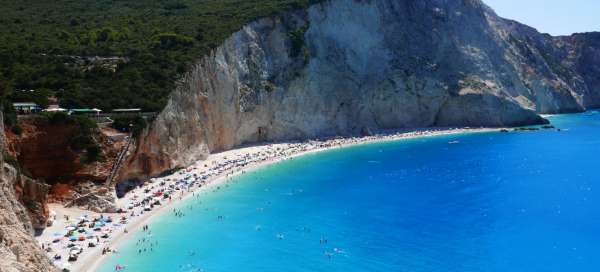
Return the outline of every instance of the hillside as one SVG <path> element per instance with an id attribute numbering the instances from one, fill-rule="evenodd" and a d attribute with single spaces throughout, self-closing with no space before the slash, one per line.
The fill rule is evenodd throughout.
<path id="1" fill-rule="evenodd" d="M 247 23 L 257 18 L 286 10 L 307 6 L 310 0 L 162 0 L 158 1 L 142 0 L 124 0 L 120 1 L 100 0 L 61 0 L 57 1 L 28 0 L 24 1 L 2 1 L 0 24 L 0 96 L 6 101 L 20 102 L 33 101 L 43 106 L 48 104 L 48 97 L 57 97 L 61 106 L 67 108 L 93 107 L 105 110 L 128 107 L 139 107 L 146 111 L 159 111 L 164 106 L 178 76 L 184 73 L 192 61 L 222 43 L 224 39 Z M 24 92 L 20 90 L 36 90 Z"/>
<path id="2" fill-rule="evenodd" d="M 231 36 L 211 54 L 198 60 L 180 81 L 164 109 L 139 140 L 121 171 L 120 179 L 154 176 L 167 170 L 186 166 L 214 152 L 231 149 L 244 144 L 268 141 L 304 140 L 318 137 L 358 135 L 363 131 L 380 131 L 411 128 L 435 127 L 499 127 L 547 123 L 539 114 L 577 112 L 600 105 L 597 71 L 600 67 L 599 37 L 594 33 L 580 34 L 569 37 L 552 37 L 520 23 L 503 19 L 480 0 L 435 0 L 421 1 L 399 0 L 329 0 L 306 9 L 289 12 L 284 15 L 257 20 Z"/>

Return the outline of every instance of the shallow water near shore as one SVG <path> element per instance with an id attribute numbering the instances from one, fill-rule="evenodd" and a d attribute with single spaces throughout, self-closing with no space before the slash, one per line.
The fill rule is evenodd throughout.
<path id="1" fill-rule="evenodd" d="M 186 215 L 179 217 L 168 211 L 150 221 L 151 234 L 139 232 L 119 248 L 121 254 L 110 256 L 99 271 L 113 271 L 116 264 L 126 265 L 124 271 L 596 271 L 600 264 L 600 160 L 600 113 L 590 112 L 581 114 L 553 116 L 551 120 L 554 125 L 566 131 L 544 130 L 534 132 L 482 133 L 421 138 L 363 145 L 310 154 L 268 166 L 234 178 L 229 184 L 189 199 L 174 206 Z"/>

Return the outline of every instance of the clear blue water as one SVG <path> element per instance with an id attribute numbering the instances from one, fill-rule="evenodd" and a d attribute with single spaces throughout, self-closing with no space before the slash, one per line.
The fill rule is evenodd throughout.
<path id="1" fill-rule="evenodd" d="M 126 264 L 126 271 L 259 271 L 600 271 L 600 114 L 591 113 L 552 117 L 553 124 L 568 131 L 545 130 L 537 132 L 465 134 L 364 145 L 314 154 L 279 163 L 239 177 L 229 186 L 179 204 L 187 216 L 180 218 L 168 213 L 151 221 L 152 237 L 146 238 L 159 242 L 153 251 L 140 254 L 135 242 L 146 234 L 140 233 L 121 248 L 121 254 L 110 257 L 100 271 L 113 271 L 116 263 Z M 449 145 L 450 140 L 459 140 L 461 144 Z M 226 218 L 218 221 L 219 214 Z"/>

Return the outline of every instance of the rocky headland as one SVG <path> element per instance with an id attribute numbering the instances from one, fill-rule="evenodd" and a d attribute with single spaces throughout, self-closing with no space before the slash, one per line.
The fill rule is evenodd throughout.
<path id="1" fill-rule="evenodd" d="M 539 114 L 575 112 L 600 105 L 600 92 L 594 72 L 600 68 L 598 49 L 600 38 L 596 33 L 578 34 L 567 37 L 552 37 L 520 23 L 501 18 L 480 0 L 388 1 L 327 0 L 313 5 L 309 8 L 257 20 L 234 34 L 209 55 L 202 58 L 183 76 L 165 108 L 130 150 L 128 157 L 118 176 L 120 180 L 155 176 L 167 170 L 183 167 L 216 151 L 227 150 L 246 143 L 311 138 L 336 135 L 357 135 L 364 131 L 443 126 L 503 127 L 546 123 Z"/>

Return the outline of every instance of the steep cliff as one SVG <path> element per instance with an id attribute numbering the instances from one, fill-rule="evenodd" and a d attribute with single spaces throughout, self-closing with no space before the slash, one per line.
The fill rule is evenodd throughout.
<path id="1" fill-rule="evenodd" d="M 119 133 L 108 127 L 94 129 L 89 136 L 89 141 L 93 140 L 99 148 L 96 160 L 89 160 L 88 152 L 83 147 L 87 142 L 76 122 L 50 122 L 45 118 L 39 117 L 35 118 L 20 119 L 20 125 L 23 131 L 17 136 L 9 130 L 5 130 L 7 137 L 7 147 L 9 154 L 17 158 L 21 169 L 34 179 L 43 181 L 45 190 L 43 195 L 46 196 L 50 187 L 50 194 L 49 201 L 54 202 L 60 202 L 70 205 L 76 204 L 84 208 L 100 212 L 106 212 L 114 210 L 114 196 L 104 187 L 112 166 L 125 142 Z M 21 200 L 29 207 L 36 207 L 38 203 L 45 203 L 47 198 L 40 202 L 36 199 L 30 201 L 29 197 L 35 195 L 36 189 L 31 189 L 40 183 L 24 176 L 17 187 L 17 192 L 22 196 Z"/>
<path id="2" fill-rule="evenodd" d="M 307 9 L 261 19 L 248 25 L 233 35 L 222 45 L 200 60 L 183 76 L 166 107 L 134 147 L 119 175 L 120 179 L 155 175 L 165 170 L 184 166 L 213 152 L 232 148 L 245 143 L 267 140 L 302 139 L 319 136 L 356 134 L 366 127 L 373 130 L 433 126 L 514 126 L 547 122 L 537 114 L 580 111 L 600 103 L 595 73 L 600 65 L 596 39 L 589 40 L 587 35 L 568 37 L 551 37 L 521 24 L 501 18 L 479 0 L 438 0 L 422 1 L 400 0 L 327 0 L 314 5 Z"/>
<path id="3" fill-rule="evenodd" d="M 48 210 L 46 206 L 46 199 L 48 190 L 47 186 L 30 179 L 20 176 L 14 168 L 4 163 L 2 152 L 0 152 L 0 272 L 34 272 L 56 271 L 54 266 L 39 247 L 33 236 L 34 228 L 44 227 L 48 214 Z M 5 140 L 2 125 L 3 121 L 0 113 L 0 150 L 4 150 Z"/>
<path id="4" fill-rule="evenodd" d="M 7 130 L 11 152 L 18 160 L 23 168 L 27 170 L 34 178 L 41 179 L 52 186 L 58 183 L 68 184 L 75 184 L 79 182 L 104 183 L 110 171 L 111 166 L 119 150 L 120 143 L 111 140 L 101 133 L 99 129 L 94 129 L 89 138 L 97 144 L 99 149 L 97 159 L 93 161 L 87 161 L 85 147 L 87 140 L 83 138 L 80 127 L 73 123 L 68 122 L 54 123 L 49 122 L 44 118 L 29 118 L 20 120 L 22 131 L 18 137 Z"/>
<path id="5" fill-rule="evenodd" d="M 34 227 L 42 223 L 38 217 L 31 213 L 31 209 L 25 207 L 19 199 L 19 195 L 15 194 L 15 188 L 21 180 L 15 170 L 9 166 L 5 166 L 0 176 L 0 271 L 5 272 L 31 272 L 56 271 L 55 267 L 40 248 L 33 237 Z M 38 205 L 42 205 L 34 209 L 42 209 L 43 204 L 28 199 L 25 203 Z"/>

